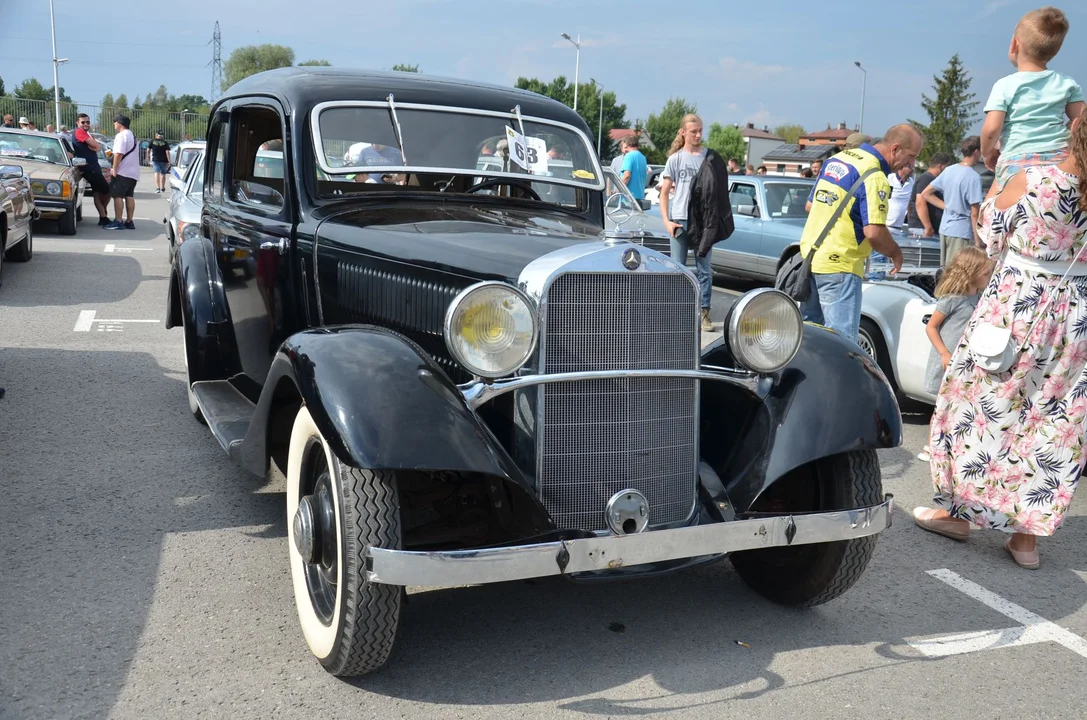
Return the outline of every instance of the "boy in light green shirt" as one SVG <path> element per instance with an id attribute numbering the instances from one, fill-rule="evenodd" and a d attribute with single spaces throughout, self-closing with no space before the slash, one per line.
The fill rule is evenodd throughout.
<path id="1" fill-rule="evenodd" d="M 1027 13 L 1016 26 L 1009 50 L 1009 58 L 1018 71 L 997 81 L 984 108 L 986 115 L 981 135 L 982 153 L 986 166 L 996 174 L 989 193 L 990 197 L 1001 190 L 1006 182 L 1019 171 L 1030 166 L 1057 164 L 1067 158 L 1069 131 L 1064 120 L 1080 116 L 1087 107 L 1082 89 L 1074 80 L 1047 68 L 1047 64 L 1059 51 L 1069 28 L 1065 14 L 1057 8 L 1045 7 Z"/>

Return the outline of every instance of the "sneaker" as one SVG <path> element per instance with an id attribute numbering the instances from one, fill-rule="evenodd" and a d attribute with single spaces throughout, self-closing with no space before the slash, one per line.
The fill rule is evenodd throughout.
<path id="1" fill-rule="evenodd" d="M 126 221 L 123 225 L 124 229 L 128 229 L 131 230 L 135 229 L 135 226 L 133 221 Z"/>
<path id="2" fill-rule="evenodd" d="M 929 462 L 931 459 L 931 451 L 930 447 L 926 445 L 923 449 L 917 456 L 918 459 L 924 462 Z"/>
<path id="3" fill-rule="evenodd" d="M 710 317 L 710 312 L 708 308 L 703 308 L 701 312 L 701 318 L 702 330 L 706 332 L 715 332 L 715 327 Z"/>
<path id="4" fill-rule="evenodd" d="M 125 228 L 124 223 L 115 220 L 110 222 L 103 226 L 104 229 L 111 230 L 120 230 Z"/>
<path id="5" fill-rule="evenodd" d="M 107 217 L 103 216 L 98 219 L 98 226 L 103 227 L 109 224 L 110 222 L 111 221 Z"/>

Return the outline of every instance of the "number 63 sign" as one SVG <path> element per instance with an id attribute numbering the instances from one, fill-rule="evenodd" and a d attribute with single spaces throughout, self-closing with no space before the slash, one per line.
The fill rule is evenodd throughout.
<path id="1" fill-rule="evenodd" d="M 517 132 L 511 126 L 506 126 L 506 133 L 511 155 L 511 159 L 521 167 L 534 173 L 547 171 L 547 150 L 546 143 L 543 139 L 534 137 L 527 137 Z"/>

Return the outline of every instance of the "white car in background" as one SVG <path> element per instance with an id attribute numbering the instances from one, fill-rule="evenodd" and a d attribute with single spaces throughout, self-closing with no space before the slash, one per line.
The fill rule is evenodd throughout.
<path id="1" fill-rule="evenodd" d="M 201 157 L 206 147 L 206 141 L 186 141 L 178 144 L 171 150 L 170 165 L 171 187 L 174 180 L 182 183 L 186 177 L 188 168 L 197 158 Z"/>
<path id="2" fill-rule="evenodd" d="M 899 396 L 930 405 L 935 405 L 936 396 L 925 390 L 925 374 L 932 346 L 926 334 L 926 325 L 936 307 L 936 299 L 933 295 L 937 275 L 928 273 L 915 273 L 904 279 L 890 279 L 865 282 L 862 287 L 862 314 L 859 338 L 859 345 L 874 358 Z"/>

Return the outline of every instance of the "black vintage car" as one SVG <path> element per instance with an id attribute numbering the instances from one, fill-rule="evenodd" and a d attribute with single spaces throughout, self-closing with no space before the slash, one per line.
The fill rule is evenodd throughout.
<path id="1" fill-rule="evenodd" d="M 406 74 L 291 67 L 254 75 L 231 88 L 210 113 L 201 233 L 176 248 L 168 303 L 168 325 L 183 331 L 190 408 L 240 466 L 263 477 L 272 461 L 284 473 L 291 577 L 302 631 L 313 654 L 334 675 L 366 674 L 387 662 L 397 629 L 404 586 L 448 586 L 554 576 L 594 581 L 650 574 L 729 558 L 745 581 L 775 602 L 815 605 L 839 596 L 859 578 L 893 512 L 874 452 L 901 443 L 900 410 L 881 370 L 855 343 L 802 322 L 795 303 L 771 288 L 751 291 L 733 304 L 723 338 L 701 348 L 698 290 L 692 274 L 663 254 L 631 243 L 621 232 L 604 233 L 604 180 L 584 121 L 569 108 L 536 94 L 505 88 Z M 217 246 L 247 247 L 248 274 L 213 262 Z M 281 147 L 285 169 L 279 178 L 257 172 L 258 152 Z"/>

